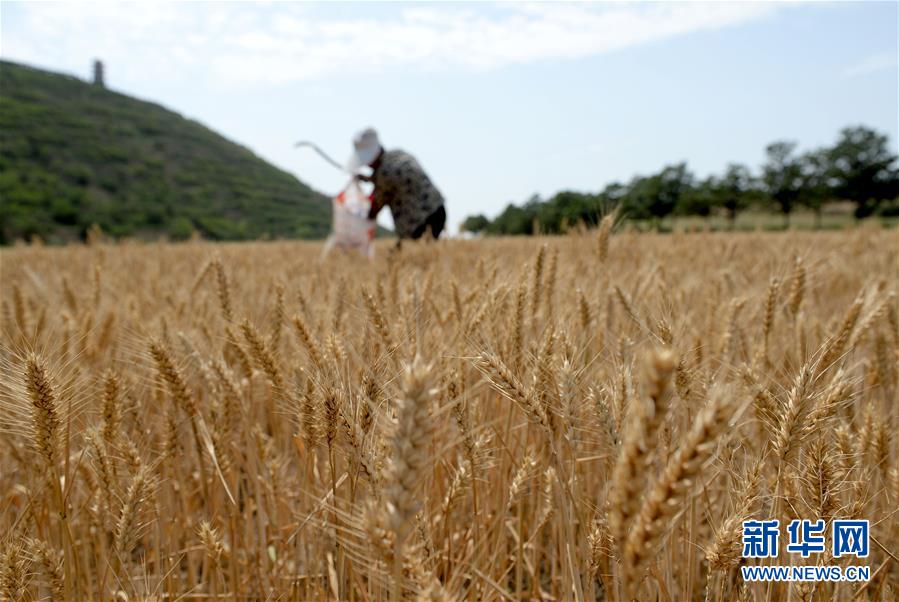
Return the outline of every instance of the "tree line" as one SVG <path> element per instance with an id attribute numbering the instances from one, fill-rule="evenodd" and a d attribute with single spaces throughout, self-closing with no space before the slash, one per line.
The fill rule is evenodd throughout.
<path id="1" fill-rule="evenodd" d="M 755 174 L 746 164 L 730 163 L 722 174 L 698 179 L 684 162 L 666 166 L 658 173 L 646 176 L 637 175 L 627 183 L 613 182 L 597 193 L 563 191 L 544 201 L 536 195 L 520 206 L 511 204 L 492 221 L 483 215 L 470 216 L 464 221 L 463 230 L 476 233 L 505 234 L 560 233 L 578 223 L 594 226 L 607 212 L 616 211 L 625 219 L 649 222 L 658 227 L 667 216 L 701 216 L 724 215 L 732 229 L 739 214 L 751 208 L 782 214 L 784 226 L 789 226 L 791 214 L 799 207 L 812 211 L 818 227 L 825 207 L 833 203 L 850 203 L 857 220 L 875 215 L 899 216 L 899 168 L 896 156 L 890 150 L 887 136 L 867 127 L 844 127 L 834 145 L 802 153 L 797 153 L 797 143 L 790 141 L 778 141 L 766 146 L 766 161 Z"/>

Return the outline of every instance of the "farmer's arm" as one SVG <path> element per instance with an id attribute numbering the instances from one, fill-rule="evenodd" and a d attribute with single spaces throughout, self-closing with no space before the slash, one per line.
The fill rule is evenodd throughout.
<path id="1" fill-rule="evenodd" d="M 368 218 L 374 221 L 380 211 L 385 205 L 389 205 L 394 191 L 393 179 L 389 178 L 381 177 L 373 190 L 371 197 L 371 205 Z M 368 181 L 374 181 L 369 176 Z"/>
<path id="2" fill-rule="evenodd" d="M 373 191 L 371 198 L 371 207 L 368 215 L 368 219 L 373 220 L 375 219 L 382 208 L 389 203 L 390 188 L 386 186 L 377 186 Z"/>
<path id="3" fill-rule="evenodd" d="M 383 207 L 383 205 L 378 204 L 373 195 L 371 206 L 368 216 L 368 220 L 374 220 L 377 216 L 380 211 Z"/>

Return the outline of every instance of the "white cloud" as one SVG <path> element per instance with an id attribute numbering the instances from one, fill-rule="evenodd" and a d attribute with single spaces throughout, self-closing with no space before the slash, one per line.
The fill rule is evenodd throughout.
<path id="1" fill-rule="evenodd" d="M 2 55 L 6 58 L 83 71 L 91 57 L 101 56 L 110 61 L 122 56 L 139 76 L 177 77 L 177 66 L 198 68 L 190 77 L 203 77 L 221 85 L 278 84 L 367 70 L 414 69 L 428 70 L 452 68 L 489 70 L 515 64 L 586 57 L 661 40 L 678 35 L 733 26 L 771 14 L 779 8 L 771 3 L 529 4 L 469 5 L 382 5 L 383 15 L 346 17 L 346 6 L 331 18 L 324 17 L 331 7 L 321 5 L 214 3 L 28 4 L 17 6 L 22 15 L 11 28 L 4 28 Z M 366 4 L 366 14 L 379 5 Z"/>
<path id="2" fill-rule="evenodd" d="M 895 70 L 899 67 L 899 62 L 895 51 L 887 51 L 880 53 L 872 54 L 849 66 L 843 70 L 842 75 L 845 78 L 852 78 L 870 74 L 890 69 Z"/>

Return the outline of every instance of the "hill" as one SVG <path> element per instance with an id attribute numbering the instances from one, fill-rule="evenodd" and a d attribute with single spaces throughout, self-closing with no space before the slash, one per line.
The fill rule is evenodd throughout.
<path id="1" fill-rule="evenodd" d="M 327 234 L 330 224 L 330 205 L 328 199 L 291 175 L 265 162 L 247 149 L 228 140 L 199 123 L 183 117 L 159 105 L 136 99 L 72 77 L 56 74 L 0 60 L 0 244 L 36 235 L 54 243 L 81 238 L 94 222 L 110 235 L 154 238 L 164 233 L 175 239 L 188 237 L 194 229 L 209 239 L 231 240 L 264 237 L 316 238 Z"/>

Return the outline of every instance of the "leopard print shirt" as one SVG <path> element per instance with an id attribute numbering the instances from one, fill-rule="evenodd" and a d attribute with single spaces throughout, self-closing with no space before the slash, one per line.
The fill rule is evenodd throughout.
<path id="1" fill-rule="evenodd" d="M 372 181 L 374 185 L 373 202 L 377 207 L 389 206 L 393 217 L 396 233 L 401 238 L 409 237 L 415 229 L 424 223 L 430 215 L 444 204 L 443 197 L 413 156 L 401 150 L 391 150 L 384 153 L 378 166 L 372 175 Z"/>

